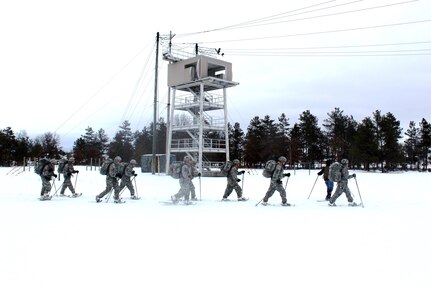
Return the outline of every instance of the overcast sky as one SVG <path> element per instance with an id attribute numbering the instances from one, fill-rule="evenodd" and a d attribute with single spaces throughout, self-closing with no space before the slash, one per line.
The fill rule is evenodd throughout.
<path id="1" fill-rule="evenodd" d="M 377 110 L 393 113 L 405 131 L 409 121 L 419 122 L 423 117 L 430 121 L 431 61 L 431 1 L 376 0 L 306 1 L 269 1 L 254 6 L 222 0 L 212 2 L 180 1 L 159 1 L 155 3 L 128 0 L 114 1 L 79 0 L 75 1 L 16 0 L 0 2 L 0 92 L 1 98 L 0 129 L 11 127 L 16 134 L 24 130 L 31 138 L 49 131 L 59 134 L 64 149 L 70 150 L 74 140 L 84 133 L 88 125 L 95 130 L 103 128 L 111 138 L 125 119 L 131 122 L 133 131 L 141 129 L 153 120 L 155 41 L 157 31 L 165 36 L 173 31 L 173 50 L 192 51 L 195 42 L 209 51 L 219 47 L 224 56 L 220 58 L 233 64 L 233 80 L 240 84 L 228 90 L 229 122 L 239 122 L 244 132 L 253 117 L 269 115 L 274 119 L 285 112 L 292 126 L 303 111 L 308 110 L 318 118 L 320 124 L 335 107 L 339 107 L 347 115 L 351 115 L 359 122 Z M 166 84 L 167 62 L 159 61 L 159 116 L 166 118 L 167 88 Z"/>

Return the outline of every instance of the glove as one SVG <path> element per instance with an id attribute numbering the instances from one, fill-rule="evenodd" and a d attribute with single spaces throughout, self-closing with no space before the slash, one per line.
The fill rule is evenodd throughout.
<path id="1" fill-rule="evenodd" d="M 243 170 L 237 173 L 241 174 L 244 174 L 245 172 L 245 170 Z"/>
<path id="2" fill-rule="evenodd" d="M 241 180 L 242 179 L 237 179 L 237 182 L 240 182 Z"/>
<path id="3" fill-rule="evenodd" d="M 116 176 L 117 177 L 121 179 L 122 178 L 122 174 L 121 173 L 117 173 Z"/>
<path id="4" fill-rule="evenodd" d="M 199 177 L 201 177 L 201 173 L 199 171 L 198 176 Z"/>
<path id="5" fill-rule="evenodd" d="M 278 184 L 282 184 L 282 181 L 281 180 L 277 180 L 276 183 Z"/>
<path id="6" fill-rule="evenodd" d="M 74 170 L 73 173 L 79 173 L 79 170 Z"/>
<path id="7" fill-rule="evenodd" d="M 355 173 L 351 176 L 354 178 L 356 178 L 356 174 Z"/>
<path id="8" fill-rule="evenodd" d="M 138 175 L 134 172 L 133 171 L 133 176 L 137 177 L 136 176 Z"/>
<path id="9" fill-rule="evenodd" d="M 53 174 L 54 177 L 57 178 L 57 174 Z"/>
<path id="10" fill-rule="evenodd" d="M 73 174 L 70 172 L 68 172 L 67 175 L 69 177 Z"/>
<path id="11" fill-rule="evenodd" d="M 285 173 L 284 176 L 290 177 L 291 174 L 289 173 Z"/>

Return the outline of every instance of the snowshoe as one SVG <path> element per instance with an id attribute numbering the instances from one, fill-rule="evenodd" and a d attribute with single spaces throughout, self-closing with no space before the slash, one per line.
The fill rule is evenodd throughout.
<path id="1" fill-rule="evenodd" d="M 118 199 L 114 199 L 114 203 L 120 204 L 121 203 L 125 203 L 125 201 L 124 201 L 120 198 L 116 198 Z"/>
<path id="2" fill-rule="evenodd" d="M 171 200 L 173 204 L 176 204 L 180 201 L 174 196 L 175 195 L 171 196 Z"/>

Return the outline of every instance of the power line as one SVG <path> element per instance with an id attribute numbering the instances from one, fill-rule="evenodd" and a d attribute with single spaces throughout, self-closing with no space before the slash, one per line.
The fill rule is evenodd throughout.
<path id="1" fill-rule="evenodd" d="M 371 7 L 367 7 L 360 9 L 345 11 L 338 12 L 295 19 L 275 22 L 265 23 L 260 22 L 271 21 L 278 19 L 295 16 L 334 8 L 348 5 L 364 1 L 362 0 L 358 0 L 350 2 L 331 6 L 298 13 L 284 16 L 279 16 L 282 15 L 289 14 L 297 11 L 309 9 L 309 8 L 329 3 L 334 1 L 323 2 L 318 4 L 294 10 L 290 11 L 245 22 L 241 23 L 214 29 L 197 32 L 180 34 L 178 37 L 183 37 L 193 35 L 213 32 L 234 29 L 247 28 L 277 24 L 289 22 L 300 21 L 333 16 L 351 13 L 361 12 L 374 9 L 387 8 L 393 6 L 402 5 L 410 3 L 420 1 L 418 0 L 412 0 L 394 3 Z"/>
<path id="2" fill-rule="evenodd" d="M 301 33 L 284 35 L 249 38 L 235 39 L 226 40 L 212 41 L 207 41 L 203 43 L 218 43 L 237 42 L 263 40 L 282 38 L 293 37 L 306 36 L 322 34 L 337 33 L 341 32 L 356 31 L 371 29 L 384 28 L 397 26 L 406 25 L 416 24 L 430 22 L 431 19 L 424 19 L 426 20 L 421 20 L 408 22 L 396 23 L 378 25 L 361 27 L 341 29 L 324 31 L 310 32 Z"/>
<path id="3" fill-rule="evenodd" d="M 266 20 L 269 19 L 294 12 L 307 9 L 332 2 L 334 2 L 337 0 L 330 0 L 332 1 L 328 1 L 309 6 L 289 11 L 261 18 L 241 23 L 223 27 L 197 32 L 182 34 L 179 36 L 192 35 L 213 32 L 222 30 L 239 28 L 239 27 L 253 23 L 264 21 L 268 21 Z"/>
<path id="4" fill-rule="evenodd" d="M 430 44 L 431 42 L 431 41 L 417 41 L 415 42 L 409 42 L 387 43 L 373 44 L 351 45 L 329 46 L 320 46 L 300 47 L 296 47 L 274 48 L 255 48 L 251 49 L 243 48 L 224 48 L 223 50 L 226 52 L 249 51 L 259 51 L 266 50 L 264 51 L 283 50 L 301 50 L 324 49 L 333 49 L 356 48 L 370 47 L 387 46 L 394 46 L 411 45 L 426 44 Z"/>
<path id="5" fill-rule="evenodd" d="M 281 21 L 262 24 L 248 25 L 249 26 L 237 27 L 240 28 L 245 28 L 261 26 L 267 25 L 271 25 L 283 23 L 300 21 L 326 17 L 340 15 L 359 12 L 376 9 L 385 8 L 392 6 L 400 5 L 418 1 L 420 0 L 411 0 L 409 1 L 401 2 L 389 4 L 378 6 L 370 7 L 359 9 L 347 11 L 337 12 L 328 14 L 312 16 L 308 17 Z M 353 1 L 355 2 L 351 2 L 337 5 L 327 8 L 331 8 L 343 5 L 351 4 L 359 1 Z"/>

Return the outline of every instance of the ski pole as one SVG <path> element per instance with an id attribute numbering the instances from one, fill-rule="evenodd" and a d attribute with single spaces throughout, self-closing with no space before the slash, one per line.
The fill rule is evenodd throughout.
<path id="1" fill-rule="evenodd" d="M 244 179 L 244 173 L 242 173 L 242 183 L 241 188 L 243 191 Z"/>
<path id="2" fill-rule="evenodd" d="M 260 201 L 261 203 L 264 198 L 263 198 L 257 203 L 256 203 L 255 207 L 257 207 L 260 203 Z"/>
<path id="3" fill-rule="evenodd" d="M 137 197 L 139 198 L 138 190 L 136 182 L 136 177 L 135 175 L 133 179 L 134 179 L 135 188 Z"/>
<path id="4" fill-rule="evenodd" d="M 284 189 L 286 190 L 287 185 L 290 177 L 287 177 L 287 180 L 285 184 Z"/>
<path id="5" fill-rule="evenodd" d="M 316 179 L 313 185 L 309 195 L 307 199 L 309 199 L 314 188 L 316 183 L 319 176 L 318 174 L 316 178 Z"/>
<path id="6" fill-rule="evenodd" d="M 107 204 L 109 200 L 113 189 L 112 187 L 111 189 L 106 200 L 106 202 Z"/>
<path id="7" fill-rule="evenodd" d="M 126 188 L 126 186 L 124 186 L 121 190 L 119 194 L 120 197 Z"/>
<path id="8" fill-rule="evenodd" d="M 80 173 L 76 173 L 75 184 L 74 188 L 75 190 L 76 193 L 76 189 L 78 174 Z"/>
<path id="9" fill-rule="evenodd" d="M 57 189 L 55 184 L 55 180 L 54 178 L 52 186 L 54 187 L 55 191 L 55 193 L 51 196 L 55 196 L 60 188 L 61 188 L 63 184 L 62 183 L 58 189 Z"/>
<path id="10" fill-rule="evenodd" d="M 357 187 L 358 192 L 361 202 L 362 207 L 364 208 L 364 206 L 360 192 L 358 184 L 356 179 L 356 175 L 354 178 L 355 178 L 355 182 Z"/>

